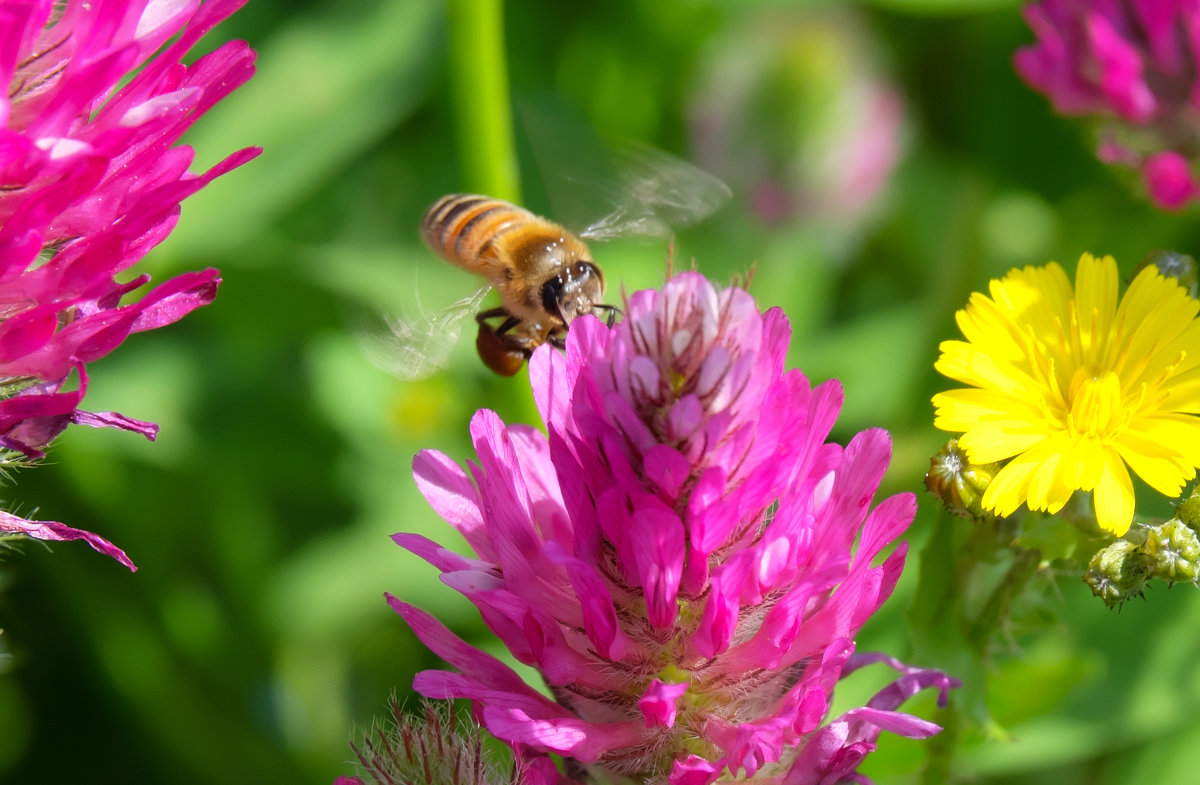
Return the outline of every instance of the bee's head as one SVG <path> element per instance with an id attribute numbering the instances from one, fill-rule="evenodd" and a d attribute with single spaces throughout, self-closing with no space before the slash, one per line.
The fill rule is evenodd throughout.
<path id="1" fill-rule="evenodd" d="M 592 312 L 593 308 L 601 302 L 604 287 L 602 274 L 597 266 L 589 261 L 579 261 L 566 266 L 560 274 L 549 280 L 542 286 L 542 305 L 547 312 L 558 317 L 564 325 L 568 325 L 579 316 Z"/>

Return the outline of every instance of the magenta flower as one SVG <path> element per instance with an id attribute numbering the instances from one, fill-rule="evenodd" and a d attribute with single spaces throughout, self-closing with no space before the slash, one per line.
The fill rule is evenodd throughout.
<path id="1" fill-rule="evenodd" d="M 0 539 L 10 536 L 18 535 L 46 541 L 59 541 L 82 540 L 86 542 L 95 550 L 110 556 L 135 572 L 136 567 L 123 551 L 108 540 L 92 533 L 73 528 L 61 523 L 52 521 L 30 521 L 0 510 Z"/>
<path id="2" fill-rule="evenodd" d="M 1025 6 L 1024 15 L 1038 41 L 1018 51 L 1014 59 L 1017 72 L 1031 86 L 1048 96 L 1057 112 L 1069 115 L 1095 115 L 1102 118 L 1101 140 L 1098 153 L 1103 161 L 1139 168 L 1149 197 L 1157 206 L 1177 210 L 1200 195 L 1200 185 L 1194 172 L 1200 151 L 1196 112 L 1200 107 L 1200 83 L 1196 78 L 1200 38 L 1200 5 L 1170 0 L 1045 0 Z"/>
<path id="3" fill-rule="evenodd" d="M 719 292 L 698 274 L 683 274 L 627 300 L 625 320 L 611 328 L 590 317 L 572 324 L 565 355 L 544 346 L 531 359 L 531 380 L 549 437 L 531 426 L 505 426 L 493 412 L 481 409 L 470 424 L 478 459 L 467 473 L 440 452 L 424 451 L 414 461 L 415 480 L 434 508 L 465 536 L 477 557 L 459 556 L 416 534 L 398 533 L 393 540 L 442 570 L 442 580 L 468 597 L 515 657 L 539 670 L 555 699 L 547 699 L 500 662 L 458 639 L 432 616 L 395 598 L 388 600 L 427 645 L 460 672 L 425 671 L 415 676 L 414 689 L 430 698 L 470 698 L 487 730 L 523 751 L 560 754 L 593 771 L 652 781 L 705 785 L 722 776 L 750 776 L 781 783 L 831 783 L 852 775 L 882 728 L 914 738 L 934 734 L 938 726 L 894 710 L 914 691 L 936 685 L 945 699 L 949 678 L 880 658 L 853 659 L 854 635 L 891 592 L 904 564 L 904 543 L 874 567 L 871 560 L 905 531 L 916 509 L 913 495 L 901 494 L 870 505 L 890 456 L 890 437 L 880 429 L 860 433 L 845 448 L 825 441 L 841 406 L 841 389 L 834 381 L 813 388 L 799 371 L 783 371 L 790 329 L 778 308 L 761 315 L 750 295 L 736 287 Z M 833 687 L 844 671 L 877 660 L 901 669 L 902 677 L 863 708 L 826 723 Z"/>
<path id="4" fill-rule="evenodd" d="M 154 438 L 158 426 L 111 412 L 93 413 L 79 410 L 87 385 L 86 365 L 114 350 L 128 335 L 170 324 L 213 299 L 220 279 L 215 269 L 184 274 L 137 295 L 150 278 L 144 274 L 122 283 L 117 279 L 171 232 L 180 214 L 180 201 L 215 178 L 258 155 L 253 147 L 236 152 L 203 174 L 189 173 L 193 150 L 176 144 L 185 130 L 201 115 L 253 74 L 254 52 L 243 42 L 231 42 L 185 66 L 181 59 L 203 35 L 241 6 L 244 0 L 144 0 L 129 2 L 106 0 L 8 0 L 0 6 L 0 68 L 9 91 L 0 101 L 0 364 L 0 447 L 36 459 L 69 423 L 124 428 Z"/>

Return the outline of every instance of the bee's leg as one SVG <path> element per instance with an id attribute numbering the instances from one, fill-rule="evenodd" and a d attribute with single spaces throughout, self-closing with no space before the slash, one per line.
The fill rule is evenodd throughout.
<path id="1" fill-rule="evenodd" d="M 615 323 L 616 319 L 621 315 L 620 309 L 614 306 L 605 304 L 595 304 L 591 307 L 595 310 L 607 311 L 607 315 L 605 319 L 607 326 L 611 328 Z"/>
<path id="2" fill-rule="evenodd" d="M 533 351 L 544 340 L 538 332 L 539 327 L 524 322 L 511 314 L 503 306 L 477 313 L 476 318 L 481 333 L 486 332 L 509 352 L 522 352 L 527 359 Z M 488 321 L 503 317 L 503 321 L 494 328 Z"/>
<path id="3" fill-rule="evenodd" d="M 535 345 L 531 345 L 529 338 L 517 329 L 522 322 L 502 307 L 480 312 L 476 316 L 478 331 L 476 342 L 477 352 L 486 366 L 497 374 L 504 376 L 512 376 L 518 372 L 530 356 Z M 492 320 L 503 319 L 499 325 L 493 327 Z"/>
<path id="4" fill-rule="evenodd" d="M 496 328 L 492 331 L 497 335 L 503 335 L 511 330 L 520 324 L 520 320 L 513 316 L 504 307 L 498 307 L 477 313 L 475 317 L 477 323 L 481 325 L 493 319 L 500 317 L 504 317 L 504 321 Z"/>

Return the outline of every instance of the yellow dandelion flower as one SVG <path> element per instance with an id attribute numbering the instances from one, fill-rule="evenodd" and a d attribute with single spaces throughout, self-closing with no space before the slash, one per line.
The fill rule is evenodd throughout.
<path id="1" fill-rule="evenodd" d="M 934 395 L 935 427 L 962 434 L 958 442 L 973 463 L 1007 462 L 989 485 L 982 499 L 983 508 L 1006 517 L 1024 503 L 1031 509 L 1057 513 L 1076 490 L 1092 491 L 1099 526 L 1119 537 L 1129 529 L 1134 512 L 1134 492 L 1128 468 L 1165 497 L 1176 498 L 1200 466 L 1200 344 L 1200 303 L 1151 265 L 1138 274 L 1123 298 L 1119 298 L 1116 261 L 1085 254 L 1079 261 L 1074 288 L 1058 263 L 1015 270 L 989 284 L 990 297 L 977 292 L 955 317 L 966 341 L 944 341 L 935 367 L 941 374 L 969 386 Z"/>

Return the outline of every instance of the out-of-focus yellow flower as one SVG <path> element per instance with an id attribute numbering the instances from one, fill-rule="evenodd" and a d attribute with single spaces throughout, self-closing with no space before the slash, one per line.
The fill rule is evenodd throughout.
<path id="1" fill-rule="evenodd" d="M 1057 513 L 1076 490 L 1093 491 L 1097 523 L 1118 537 L 1128 531 L 1134 512 L 1134 492 L 1127 466 L 1156 491 L 1175 499 L 1200 465 L 1200 369 L 1200 304 L 1175 282 L 1150 266 L 1137 275 L 1123 298 L 1119 298 L 1116 261 L 1085 254 L 1079 261 L 1074 288 L 1058 263 L 1010 271 L 1004 278 L 990 282 L 990 297 L 976 292 L 955 318 L 966 340 L 943 341 L 937 371 L 968 386 L 934 395 L 937 428 L 962 434 L 958 441 L 973 463 L 1008 462 L 989 485 L 982 500 L 983 508 L 1005 517 L 1024 503 L 1031 509 Z"/>

